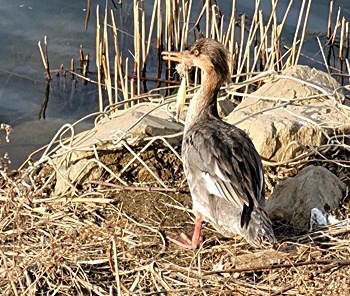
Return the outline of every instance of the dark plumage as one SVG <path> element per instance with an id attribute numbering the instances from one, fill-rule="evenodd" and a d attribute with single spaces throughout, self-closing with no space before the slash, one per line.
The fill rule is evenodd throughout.
<path id="1" fill-rule="evenodd" d="M 242 130 L 221 120 L 217 110 L 217 96 L 220 86 L 229 80 L 230 76 L 229 67 L 229 52 L 219 43 L 212 39 L 203 38 L 196 41 L 188 51 L 179 53 L 164 53 L 166 59 L 181 62 L 191 66 L 197 66 L 203 70 L 202 85 L 191 101 L 186 120 L 182 151 L 183 163 L 193 201 L 193 209 L 196 217 L 195 232 L 189 235 L 182 234 L 179 238 L 171 240 L 185 247 L 193 248 L 198 247 L 202 240 L 200 235 L 201 221 L 209 221 L 219 233 L 229 238 L 237 234 L 242 235 L 253 247 L 260 247 L 264 238 L 274 243 L 275 239 L 270 220 L 265 210 L 264 176 L 261 159 L 248 135 Z"/>

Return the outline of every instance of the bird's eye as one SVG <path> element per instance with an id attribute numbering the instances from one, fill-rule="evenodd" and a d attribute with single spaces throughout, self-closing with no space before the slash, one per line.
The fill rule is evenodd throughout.
<path id="1" fill-rule="evenodd" d="M 197 49 L 195 49 L 194 52 L 193 52 L 195 56 L 198 56 L 199 54 L 199 50 Z"/>

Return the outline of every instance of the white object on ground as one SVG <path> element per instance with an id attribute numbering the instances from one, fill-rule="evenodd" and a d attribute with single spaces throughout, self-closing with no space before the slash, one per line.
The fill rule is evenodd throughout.
<path id="1" fill-rule="evenodd" d="M 310 220 L 310 227 L 309 232 L 311 232 L 317 228 L 317 226 L 327 226 L 327 225 L 335 223 L 340 222 L 340 221 L 331 215 L 322 213 L 322 211 L 317 208 L 313 208 L 311 211 Z"/>

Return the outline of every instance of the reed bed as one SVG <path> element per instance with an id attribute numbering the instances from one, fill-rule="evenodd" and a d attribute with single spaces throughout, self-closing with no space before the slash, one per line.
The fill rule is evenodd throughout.
<path id="1" fill-rule="evenodd" d="M 278 242 L 275 246 L 268 245 L 263 249 L 252 249 L 242 238 L 228 239 L 221 237 L 209 226 L 204 227 L 205 243 L 197 250 L 184 251 L 167 242 L 166 235 L 179 233 L 192 227 L 189 195 L 182 169 L 178 146 L 169 143 L 168 137 L 147 138 L 140 141 L 128 133 L 131 127 L 121 134 L 116 134 L 109 149 L 98 150 L 94 145 L 87 147 L 74 146 L 75 128 L 84 118 L 72 125 L 64 125 L 49 145 L 30 155 L 25 168 L 11 172 L 0 169 L 0 294 L 9 295 L 243 295 L 348 295 L 350 270 L 349 252 L 350 228 L 348 221 L 349 197 L 344 197 L 341 222 L 310 233 L 297 233 L 287 225 L 275 225 Z M 153 78 L 158 87 L 146 92 L 142 91 L 153 45 L 158 53 L 162 50 L 182 50 L 200 34 L 218 39 L 230 48 L 233 63 L 232 73 L 234 83 L 223 88 L 220 97 L 246 95 L 268 77 L 276 76 L 279 70 L 299 62 L 311 1 L 302 1 L 301 11 L 294 39 L 288 48 L 282 45 L 281 39 L 285 18 L 279 23 L 276 16 L 277 1 L 272 2 L 273 9 L 268 21 L 264 24 L 258 0 L 251 24 L 247 25 L 245 15 L 238 19 L 233 6 L 230 18 L 226 20 L 216 2 L 204 1 L 199 16 L 191 16 L 192 1 L 165 1 L 155 0 L 150 21 L 145 12 L 145 2 L 134 0 L 132 7 L 134 25 L 133 38 L 133 63 L 124 57 L 120 45 L 121 32 L 114 11 L 104 10 L 104 21 L 99 20 L 100 11 L 97 7 L 96 54 L 96 73 L 86 72 L 89 77 L 85 77 L 71 65 L 71 73 L 97 85 L 99 96 L 99 113 L 88 115 L 96 118 L 95 123 L 112 118 L 119 109 L 131 113 L 137 104 L 153 104 L 155 110 L 163 107 L 167 113 L 173 114 L 174 87 L 169 85 L 173 77 L 170 65 L 167 74 Z M 350 185 L 348 135 L 331 139 L 322 147 L 316 147 L 300 157 L 279 163 L 265 162 L 267 188 L 270 192 L 276 183 L 311 162 L 326 166 Z M 91 152 L 93 156 L 87 162 L 95 164 L 104 171 L 100 180 L 82 181 L 78 178 L 66 182 L 67 190 L 57 196 L 53 192 L 60 172 L 56 162 L 69 160 L 72 152 L 81 150 Z M 166 171 L 173 171 L 168 180 L 149 174 L 148 180 L 139 180 L 140 170 L 149 171 L 160 165 Z M 328 36 L 346 35 L 347 22 L 343 23 L 345 29 L 332 28 L 330 19 Z M 195 73 L 193 82 L 187 97 L 193 96 L 201 73 Z M 80 68 L 91 59 L 80 52 Z M 151 151 L 155 151 L 159 160 L 145 161 Z M 120 157 L 124 167 L 116 167 L 112 156 Z M 348 106 L 335 103 L 334 107 L 344 111 Z M 282 108 L 287 103 L 278 101 L 276 108 Z M 126 168 L 138 168 L 134 176 Z M 334 96 L 327 90 L 320 90 L 324 95 Z M 343 47 L 343 61 L 347 64 L 346 52 Z M 41 155 L 38 161 L 32 162 L 39 151 Z M 331 64 L 327 64 L 330 71 L 334 71 Z M 10 133 L 11 127 L 3 126 Z"/>
<path id="2" fill-rule="evenodd" d="M 99 106 L 101 112 L 106 104 L 116 103 L 147 91 L 147 82 L 151 82 L 152 88 L 159 87 L 161 83 L 174 80 L 174 70 L 169 62 L 164 77 L 163 64 L 160 54 L 162 50 L 171 51 L 185 50 L 197 37 L 202 36 L 216 39 L 224 44 L 232 54 L 232 65 L 233 83 L 251 78 L 253 73 L 271 70 L 280 71 L 290 66 L 298 64 L 302 51 L 304 40 L 307 34 L 307 26 L 310 8 L 312 4 L 312 0 L 302 0 L 300 8 L 300 14 L 296 25 L 293 39 L 289 44 L 282 40 L 287 17 L 292 5 L 296 5 L 293 1 L 289 2 L 282 20 L 278 20 L 276 12 L 278 1 L 271 1 L 271 13 L 265 22 L 263 11 L 259 8 L 260 0 L 255 0 L 255 9 L 252 16 L 236 15 L 236 1 L 232 1 L 232 9 L 228 14 L 224 14 L 216 1 L 203 0 L 199 15 L 193 15 L 193 1 L 173 0 L 164 2 L 159 0 L 153 1 L 153 8 L 149 2 L 147 9 L 152 11 L 151 15 L 146 13 L 145 2 L 135 0 L 130 4 L 123 4 L 121 12 L 133 15 L 133 32 L 126 32 L 124 28 L 126 21 L 122 15 L 115 16 L 116 11 L 105 9 L 103 19 L 104 26 L 100 26 L 100 10 L 97 6 L 96 57 L 97 77 L 103 85 L 99 96 Z M 319 39 L 320 51 L 324 55 L 324 60 L 319 62 L 324 65 L 329 72 L 339 76 L 342 84 L 347 84 L 344 80 L 349 73 L 348 63 L 349 46 L 348 21 L 341 14 L 340 8 L 334 20 L 333 5 L 334 1 L 330 1 L 327 37 L 323 40 Z M 156 77 L 146 77 L 150 59 L 152 64 L 152 73 L 156 72 Z M 195 73 L 192 78 L 194 83 L 200 83 L 200 73 Z M 120 46 L 120 39 L 131 46 L 127 50 Z M 102 90 L 105 90 L 105 96 L 102 96 Z M 125 59 L 122 55 L 129 55 Z M 130 61 L 130 55 L 134 61 Z"/>

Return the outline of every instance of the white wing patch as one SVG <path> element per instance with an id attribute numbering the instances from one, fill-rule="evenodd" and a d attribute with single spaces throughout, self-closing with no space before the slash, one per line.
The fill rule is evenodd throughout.
<path id="1" fill-rule="evenodd" d="M 204 178 L 208 192 L 211 194 L 224 199 L 229 202 L 234 203 L 239 207 L 243 207 L 244 201 L 238 196 L 234 190 L 231 190 L 231 195 L 228 191 L 224 192 L 220 185 L 213 180 L 210 174 L 205 172 L 202 172 L 202 177 Z M 224 181 L 225 179 L 226 178 L 221 179 Z"/>
<path id="2" fill-rule="evenodd" d="M 212 179 L 210 175 L 211 174 L 205 173 L 207 172 L 202 172 L 202 176 L 206 182 L 206 186 L 209 193 L 222 198 L 225 199 L 226 199 L 224 194 L 221 189 Z"/>
<path id="3" fill-rule="evenodd" d="M 215 175 L 221 179 L 221 180 L 225 181 L 227 178 L 227 177 L 223 175 L 222 171 L 219 167 L 217 162 L 215 162 L 215 167 L 214 171 Z"/>

